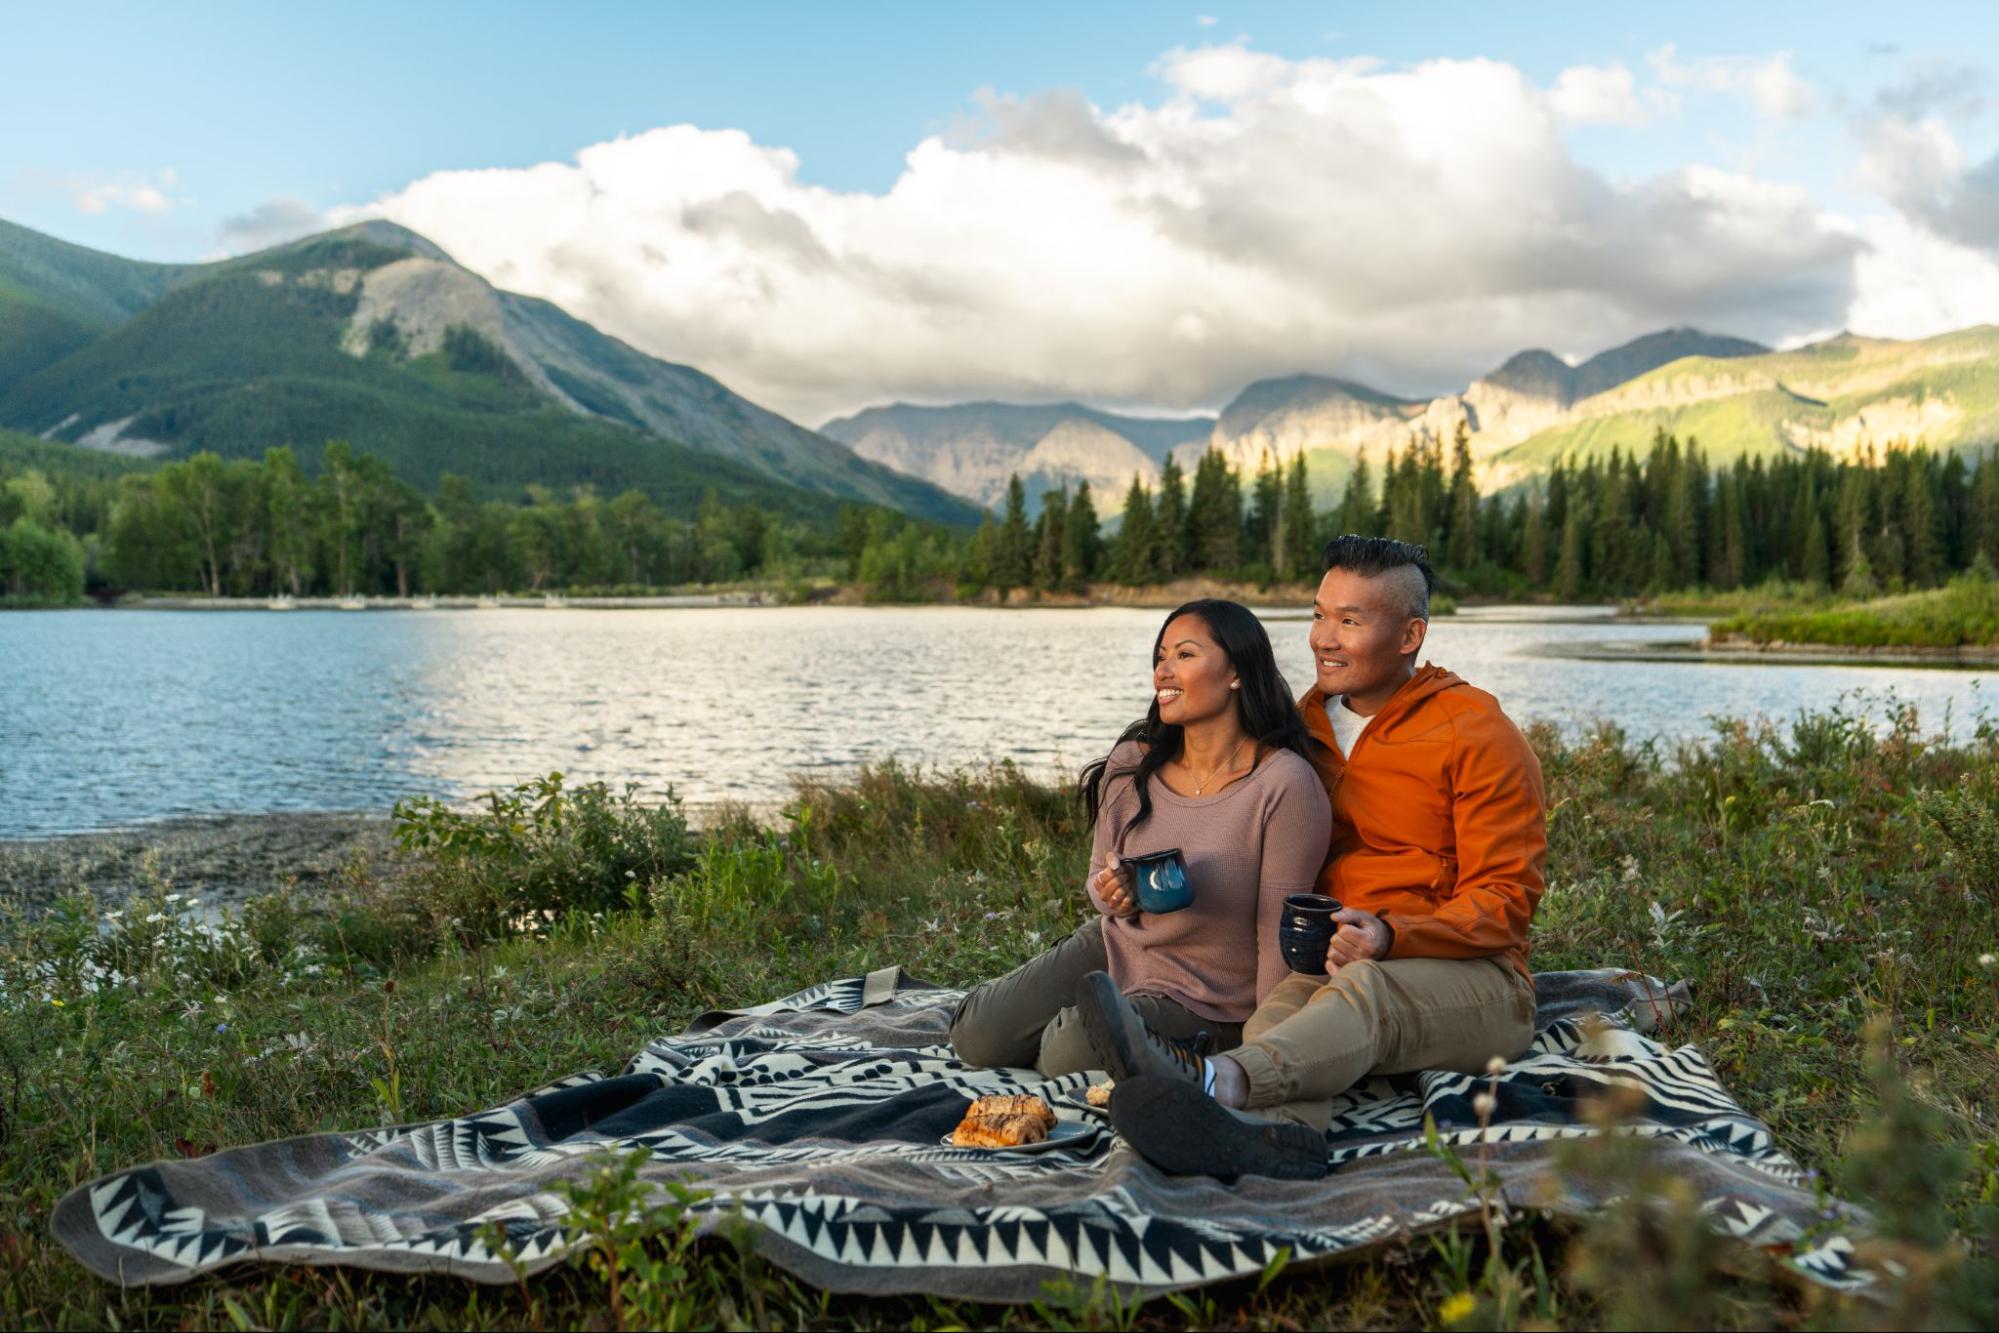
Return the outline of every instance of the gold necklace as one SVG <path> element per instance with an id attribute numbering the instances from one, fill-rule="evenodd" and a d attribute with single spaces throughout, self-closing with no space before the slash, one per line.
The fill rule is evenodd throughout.
<path id="1" fill-rule="evenodd" d="M 1226 766 L 1231 765 L 1246 737 L 1239 739 L 1221 765 L 1212 766 L 1206 775 L 1195 784 L 1195 795 L 1202 795 L 1206 784 L 1211 781 L 1216 772 Z M 1192 773 L 1191 765 L 1186 765 Z"/>

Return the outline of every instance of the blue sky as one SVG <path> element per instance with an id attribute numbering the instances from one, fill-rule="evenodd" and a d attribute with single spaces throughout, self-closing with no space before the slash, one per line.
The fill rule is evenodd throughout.
<path id="1" fill-rule="evenodd" d="M 842 197 L 792 205 L 749 188 L 770 216 L 796 216 L 843 266 L 892 264 L 896 255 L 858 255 L 859 233 L 901 233 L 907 219 L 883 206 L 919 145 L 1009 144 L 1006 106 L 1050 109 L 1072 91 L 1113 134 L 1141 144 L 1164 174 L 1178 169 L 1169 109 L 1177 99 L 1216 125 L 1277 126 L 1246 111 L 1242 94 L 1193 88 L 1170 54 L 1216 49 L 1283 66 L 1268 78 L 1307 82 L 1310 61 L 1371 58 L 1384 76 L 1450 61 L 1499 64 L 1539 97 L 1576 69 L 1628 76 L 1628 111 L 1572 114 L 1558 129 L 1565 164 L 1636 200 L 1654 182 L 1696 169 L 1764 190 L 1798 190 L 1827 228 L 1860 228 L 1877 263 L 1938 289 L 1923 302 L 1867 289 L 1798 298 L 1810 275 L 1789 278 L 1753 309 L 1706 278 L 1697 294 L 1602 292 L 1624 317 L 1576 319 L 1577 294 L 1523 293 L 1518 274 L 1544 262 L 1515 250 L 1471 278 L 1494 299 L 1492 338 L 1435 337 L 1449 293 L 1381 293 L 1361 319 L 1352 301 L 1270 333 L 1298 368 L 1346 369 L 1409 386 L 1447 379 L 1517 337 L 1538 337 L 1568 355 L 1657 319 L 1732 319 L 1749 334 L 1781 342 L 1839 327 L 1849 306 L 1903 335 L 1975 314 L 1963 293 L 1982 293 L 1992 246 L 1967 195 L 1997 146 L 1986 55 L 1999 49 L 1999 9 L 1989 5 L 1621 6 L 1096 5 L 260 5 L 89 4 L 0 6 L 0 216 L 84 244 L 148 259 L 202 259 L 367 209 L 426 224 L 453 253 L 497 281 L 547 294 L 656 353 L 714 364 L 803 415 L 886 396 L 1083 394 L 1108 403 L 1183 411 L 1224 392 L 1226 376 L 1285 363 L 1283 354 L 1230 358 L 1222 376 L 1186 387 L 1134 372 L 1065 377 L 1061 347 L 988 376 L 868 354 L 842 378 L 798 369 L 826 348 L 779 346 L 745 307 L 727 339 L 705 341 L 641 301 L 592 306 L 587 294 L 616 277 L 615 256 L 649 248 L 645 219 L 629 210 L 559 237 L 544 222 L 507 234 L 440 202 L 444 172 L 464 190 L 494 188 L 464 173 L 512 172 L 508 206 L 535 211 L 525 170 L 672 125 L 741 132 L 751 146 L 795 155 L 788 189 Z M 819 319 L 796 272 L 753 250 L 747 230 L 734 238 L 730 271 L 773 293 L 769 327 Z M 1012 292 L 925 314 L 928 338 L 998 330 L 1023 298 Z M 1264 181 L 1202 198 L 1208 215 L 1315 169 L 1309 142 Z M 1446 75 L 1426 83 L 1470 136 L 1498 114 Z M 1225 240 L 1191 258 L 1157 259 L 1158 283 L 1182 290 L 1207 279 Z M 1409 258 L 1443 270 L 1482 247 L 1476 235 Z M 629 184 L 676 170 L 671 144 L 616 179 Z M 1209 347 L 1228 326 L 1205 307 L 1181 314 Z M 1884 185 L 1884 165 L 1912 158 L 1883 135 L 1915 135 L 1918 165 Z M 990 251 L 985 268 L 1047 251 L 1046 238 Z M 1412 331 L 1379 314 L 1393 300 L 1427 312 Z M 1806 268 L 1839 261 L 1822 235 L 1800 250 Z M 1584 198 L 1567 227 L 1617 226 Z M 967 261 L 920 251 L 907 264 L 927 274 Z M 586 274 L 546 257 L 599 245 Z M 1402 141 L 1422 136 L 1422 113 L 1398 102 Z M 715 298 L 713 284 L 661 292 L 661 299 Z M 725 166 L 714 197 L 746 194 Z M 1064 210 L 1098 212 L 1085 196 L 1060 194 Z M 1209 300 L 1262 300 L 1241 283 Z M 1143 127 L 1116 117 L 1134 106 L 1156 116 Z M 984 188 L 1035 188 L 1022 173 Z M 1395 351 L 1420 335 L 1434 356 Z M 667 228 L 675 258 L 694 248 Z"/>

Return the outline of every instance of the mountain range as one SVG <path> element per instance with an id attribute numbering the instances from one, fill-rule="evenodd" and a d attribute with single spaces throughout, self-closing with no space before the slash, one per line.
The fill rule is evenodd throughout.
<path id="1" fill-rule="evenodd" d="M 1076 404 L 1024 405 L 983 402 L 943 407 L 924 407 L 902 404 L 874 408 L 823 424 L 821 432 L 852 447 L 858 455 L 925 479 L 989 508 L 1003 505 L 1011 475 L 1021 476 L 1030 505 L 1044 492 L 1087 480 L 1098 494 L 1121 495 L 1135 474 L 1155 483 L 1161 463 L 1176 449 L 1205 447 L 1215 424 L 1215 418 L 1165 419 L 1117 415 Z"/>
<path id="2" fill-rule="evenodd" d="M 1094 491 L 1120 496 L 1135 475 L 1152 485 L 1169 452 L 1187 466 L 1212 447 L 1246 471 L 1304 453 L 1317 503 L 1332 503 L 1364 455 L 1378 468 L 1385 453 L 1419 439 L 1447 445 L 1464 422 L 1484 490 L 1501 489 L 1543 476 L 1557 463 L 1645 449 L 1658 428 L 1699 440 L 1711 463 L 1818 447 L 1841 454 L 1902 441 L 1948 450 L 1999 442 L 1999 329 L 1982 326 L 1922 340 L 1899 341 L 1844 334 L 1789 351 L 1687 328 L 1661 330 L 1572 364 L 1543 349 L 1522 351 L 1459 391 L 1430 398 L 1401 397 L 1346 379 L 1306 374 L 1252 382 L 1215 417 L 1163 420 L 1114 415 L 1071 403 L 1043 406 L 976 403 L 939 407 L 892 404 L 828 422 L 821 429 L 860 453 L 989 505 L 1017 471 L 1033 492 L 1089 480 Z"/>
<path id="3" fill-rule="evenodd" d="M 1318 504 L 1336 500 L 1358 462 L 1423 439 L 1448 444 L 1462 422 L 1487 491 L 1533 481 L 1559 462 L 1643 449 L 1658 428 L 1700 440 L 1711 462 L 1818 447 L 1844 454 L 1901 440 L 1957 450 L 1999 441 L 1999 329 L 1984 326 L 1909 342 L 1841 335 L 1785 352 L 1684 327 L 1652 333 L 1574 364 L 1541 349 L 1522 351 L 1458 391 L 1427 398 L 1397 396 L 1351 380 L 1306 373 L 1250 383 L 1215 416 L 1157 419 L 1075 404 L 882 405 L 808 429 L 739 396 L 700 370 L 647 356 L 545 301 L 496 289 L 419 234 L 375 220 L 239 258 L 194 265 L 124 260 L 0 221 L 0 426 L 70 446 L 152 458 L 204 450 L 251 457 L 276 444 L 293 444 L 309 465 L 330 438 L 385 456 L 405 479 L 427 487 L 451 470 L 493 494 L 517 494 L 525 483 L 644 488 L 671 511 L 689 513 L 707 491 L 804 515 L 859 501 L 961 525 L 1003 502 L 1010 476 L 1020 474 L 1030 496 L 1088 479 L 1108 513 L 1135 476 L 1153 485 L 1169 456 L 1189 467 L 1210 448 L 1247 472 L 1303 453 Z"/>
<path id="4" fill-rule="evenodd" d="M 495 289 L 415 232 L 384 222 L 367 222 L 244 257 L 193 265 L 141 264 L 0 222 L 0 426 L 98 450 L 157 457 L 210 449 L 225 456 L 255 456 L 274 444 L 293 444 L 308 461 L 333 437 L 386 457 L 405 479 L 429 486 L 446 470 L 463 474 L 490 491 L 518 491 L 522 484 L 639 486 L 674 511 L 689 512 L 707 491 L 800 512 L 826 512 L 843 500 L 891 506 L 921 517 L 960 524 L 976 522 L 979 509 L 942 489 L 884 466 L 743 398 L 697 369 L 652 358 L 541 300 Z"/>

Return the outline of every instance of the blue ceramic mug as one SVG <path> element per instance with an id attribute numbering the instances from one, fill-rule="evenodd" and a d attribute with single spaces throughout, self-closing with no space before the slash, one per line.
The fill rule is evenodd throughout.
<path id="1" fill-rule="evenodd" d="M 1337 927 L 1331 916 L 1342 909 L 1341 901 L 1315 892 L 1287 895 L 1278 928 L 1280 952 L 1285 962 L 1293 971 L 1309 975 L 1325 975 L 1327 950 Z"/>
<path id="2" fill-rule="evenodd" d="M 1140 909 L 1148 913 L 1161 914 L 1182 910 L 1193 903 L 1193 890 L 1180 848 L 1173 848 L 1143 855 L 1119 858 L 1121 866 L 1130 873 Z"/>

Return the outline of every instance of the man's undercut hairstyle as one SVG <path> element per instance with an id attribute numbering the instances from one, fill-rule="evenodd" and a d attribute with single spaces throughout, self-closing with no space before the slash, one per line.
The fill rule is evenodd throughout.
<path id="1" fill-rule="evenodd" d="M 1391 584 L 1402 597 L 1405 618 L 1429 620 L 1429 598 L 1434 589 L 1435 578 L 1426 547 L 1388 538 L 1346 534 L 1334 538 L 1323 550 L 1323 573 L 1343 570 L 1370 578 L 1391 576 Z"/>

